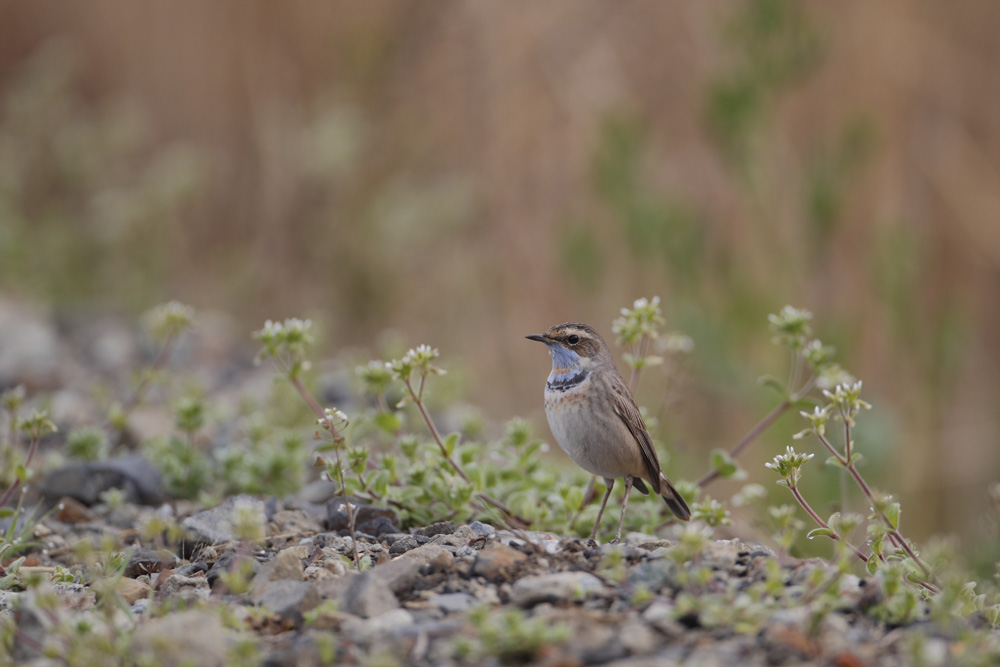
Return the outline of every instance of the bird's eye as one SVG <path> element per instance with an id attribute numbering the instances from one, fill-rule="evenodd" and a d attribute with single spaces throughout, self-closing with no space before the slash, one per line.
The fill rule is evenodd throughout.
<path id="1" fill-rule="evenodd" d="M 571 335 L 567 337 L 567 342 L 572 345 L 576 344 L 580 341 L 580 337 L 575 334 Z"/>

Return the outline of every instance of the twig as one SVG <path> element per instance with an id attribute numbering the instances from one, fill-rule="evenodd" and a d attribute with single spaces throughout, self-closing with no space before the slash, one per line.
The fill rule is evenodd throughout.
<path id="1" fill-rule="evenodd" d="M 793 398 L 786 398 L 767 415 L 752 429 L 743 438 L 729 453 L 730 458 L 735 458 L 750 444 L 758 437 L 790 408 L 793 402 Z M 704 475 L 696 484 L 700 487 L 704 487 L 714 480 L 719 477 L 719 472 L 714 469 Z"/>

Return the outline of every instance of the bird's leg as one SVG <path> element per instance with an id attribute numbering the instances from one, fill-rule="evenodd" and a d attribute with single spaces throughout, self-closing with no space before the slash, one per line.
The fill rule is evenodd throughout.
<path id="1" fill-rule="evenodd" d="M 613 544 L 617 544 L 620 540 L 623 527 L 624 519 L 628 503 L 630 492 L 633 485 L 633 477 L 629 476 L 625 476 L 625 495 L 621 514 L 617 532 L 615 538 L 610 542 Z"/>
<path id="2" fill-rule="evenodd" d="M 609 479 L 605 478 L 606 492 L 602 501 L 601 506 L 592 531 L 589 541 L 589 546 L 596 546 L 596 542 L 595 538 L 604 510 L 612 491 L 615 479 Z"/>

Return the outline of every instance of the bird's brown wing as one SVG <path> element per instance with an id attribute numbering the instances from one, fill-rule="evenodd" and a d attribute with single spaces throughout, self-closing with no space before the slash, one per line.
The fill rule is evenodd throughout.
<path id="1" fill-rule="evenodd" d="M 642 457 L 649 474 L 648 480 L 654 493 L 660 494 L 660 480 L 661 472 L 656 451 L 638 408 L 627 387 L 623 382 L 613 384 L 615 413 L 620 417 L 639 446 Z"/>

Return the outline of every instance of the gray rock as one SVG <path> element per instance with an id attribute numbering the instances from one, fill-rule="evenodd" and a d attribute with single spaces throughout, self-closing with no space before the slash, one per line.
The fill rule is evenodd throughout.
<path id="1" fill-rule="evenodd" d="M 403 554 L 420 546 L 415 536 L 405 535 L 398 539 L 394 540 L 389 549 L 390 554 L 397 555 Z"/>
<path id="2" fill-rule="evenodd" d="M 496 534 L 496 529 L 492 526 L 479 521 L 475 521 L 467 525 L 478 537 L 488 537 Z"/>
<path id="3" fill-rule="evenodd" d="M 297 546 L 280 551 L 273 559 L 261 565 L 251 584 L 250 591 L 250 599 L 254 604 L 263 605 L 275 611 L 265 600 L 266 595 L 278 595 L 292 588 L 271 587 L 271 584 L 288 581 L 298 583 L 303 581 L 303 566 L 297 552 Z M 280 591 L 281 593 L 276 593 L 272 591 Z"/>
<path id="4" fill-rule="evenodd" d="M 604 584 L 594 575 L 584 572 L 558 572 L 544 575 L 524 577 L 514 584 L 511 595 L 511 601 L 518 606 L 526 607 L 543 602 L 573 602 L 584 598 L 602 589 Z"/>
<path id="5" fill-rule="evenodd" d="M 156 664 L 165 667 L 178 667 L 195 664 L 205 667 L 222 667 L 227 664 L 227 653 L 233 634 L 222 625 L 219 614 L 214 611 L 198 610 L 182 611 L 151 619 L 139 625 L 136 631 L 129 658 L 144 664 Z"/>
<path id="6" fill-rule="evenodd" d="M 128 502 L 150 505 L 157 505 L 165 499 L 161 474 L 157 468 L 142 456 L 129 456 L 103 461 L 68 465 L 45 474 L 39 482 L 39 491 L 48 502 L 54 503 L 64 496 L 68 496 L 88 506 L 96 504 L 101 493 L 113 488 L 122 489 Z"/>
<path id="7" fill-rule="evenodd" d="M 630 570 L 627 577 L 627 584 L 634 589 L 643 588 L 653 592 L 658 592 L 668 586 L 679 587 L 678 578 L 679 568 L 675 562 L 667 559 L 656 559 L 642 562 Z"/>
<path id="8" fill-rule="evenodd" d="M 313 532 L 317 533 L 322 531 L 322 527 L 320 522 L 302 510 L 280 510 L 275 512 L 271 520 L 271 526 L 273 534 L 292 534 Z"/>
<path id="9" fill-rule="evenodd" d="M 438 564 L 444 567 L 448 563 L 454 559 L 453 555 L 440 545 L 434 544 L 427 544 L 406 552 L 400 558 L 411 559 L 416 562 L 421 566 L 433 563 Z"/>
<path id="10" fill-rule="evenodd" d="M 393 525 L 397 522 L 397 514 L 391 509 L 378 507 L 364 503 L 359 499 L 351 497 L 350 500 L 353 510 L 356 530 L 377 536 L 383 533 L 399 532 Z M 349 529 L 350 525 L 345 498 L 335 497 L 326 502 L 327 515 L 324 524 L 327 530 L 336 531 Z M 389 523 L 379 522 L 379 518 L 387 519 Z"/>
<path id="11" fill-rule="evenodd" d="M 185 601 L 204 601 L 210 597 L 211 591 L 208 581 L 206 577 L 190 577 L 174 574 L 166 579 L 161 583 L 157 580 L 157 598 L 161 600 L 179 599 Z"/>
<path id="12" fill-rule="evenodd" d="M 449 535 L 454 533 L 459 526 L 453 521 L 441 521 L 419 529 L 415 531 L 415 534 L 427 537 L 433 537 L 437 535 Z"/>
<path id="13" fill-rule="evenodd" d="M 263 502 L 245 494 L 241 494 L 227 499 L 220 505 L 185 518 L 181 523 L 181 527 L 191 535 L 191 542 L 198 544 L 217 544 L 232 541 L 237 537 L 233 531 L 233 521 L 235 513 L 242 507 L 257 515 L 262 525 L 266 525 L 265 506 Z"/>
<path id="14" fill-rule="evenodd" d="M 477 599 L 474 596 L 467 593 L 446 593 L 433 598 L 429 601 L 438 607 L 444 614 L 462 613 L 467 611 L 478 603 Z"/>
<path id="15" fill-rule="evenodd" d="M 682 636 L 686 628 L 675 619 L 675 606 L 671 603 L 666 602 L 662 600 L 657 600 L 652 603 L 642 612 L 641 617 L 644 621 L 668 637 L 675 638 Z"/>
<path id="16" fill-rule="evenodd" d="M 341 631 L 344 636 L 351 637 L 352 641 L 363 643 L 369 643 L 378 638 L 399 633 L 414 624 L 414 617 L 408 610 L 396 608 L 366 619 L 349 619 L 343 625 Z"/>
<path id="17" fill-rule="evenodd" d="M 165 550 L 139 549 L 132 553 L 131 557 L 125 572 L 125 576 L 129 578 L 135 578 L 142 575 L 154 573 L 170 567 L 177 562 L 177 556 Z"/>
<path id="18" fill-rule="evenodd" d="M 283 621 L 289 621 L 297 625 L 301 624 L 304 613 L 313 609 L 320 603 L 320 597 L 315 587 L 307 582 L 288 580 L 275 580 L 267 583 L 255 596 L 255 602 L 275 614 Z"/>
<path id="19" fill-rule="evenodd" d="M 380 580 L 396 595 L 411 589 L 419 576 L 420 564 L 415 558 L 398 558 L 376 566 L 370 571 Z"/>
<path id="20" fill-rule="evenodd" d="M 361 573 L 350 572 L 336 579 L 327 579 L 319 581 L 315 585 L 321 597 L 337 600 L 339 611 L 364 618 L 376 617 L 400 606 L 397 599 L 385 581 L 379 575 L 377 569 Z"/>
<path id="21" fill-rule="evenodd" d="M 219 557 L 218 559 L 206 573 L 206 578 L 209 583 L 210 587 L 214 587 L 222 574 L 230 572 L 238 561 L 241 563 L 241 567 L 247 567 L 249 571 L 250 576 L 256 576 L 262 566 L 258 561 L 236 550 L 232 550 Z"/>
<path id="22" fill-rule="evenodd" d="M 488 544 L 478 555 L 473 568 L 473 575 L 481 576 L 491 581 L 495 581 L 509 577 L 515 571 L 517 564 L 527 559 L 525 554 L 509 546 L 494 542 Z"/>

